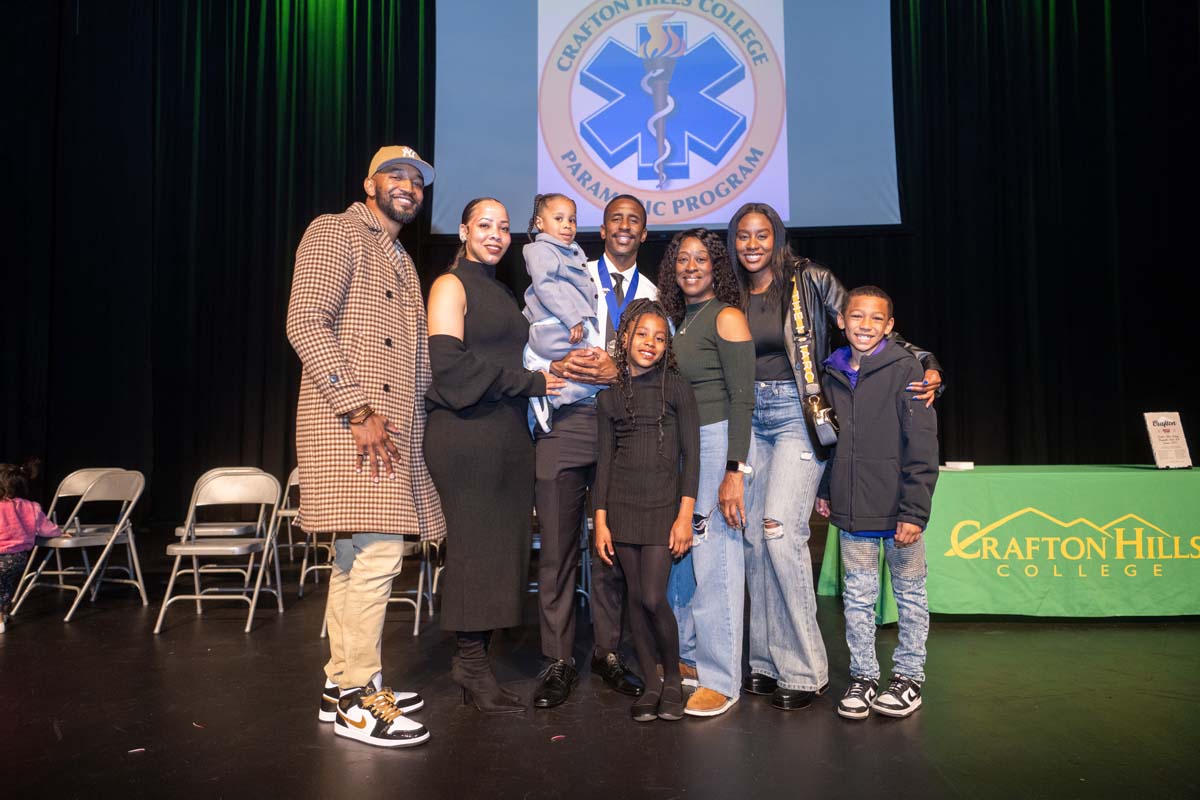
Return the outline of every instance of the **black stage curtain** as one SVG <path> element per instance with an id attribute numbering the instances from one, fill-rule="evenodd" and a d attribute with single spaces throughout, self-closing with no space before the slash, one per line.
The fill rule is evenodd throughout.
<path id="1" fill-rule="evenodd" d="M 14 112 L 3 117 L 6 189 L 1 459 L 42 456 L 51 484 L 76 467 L 113 464 L 145 470 L 151 482 L 145 511 L 166 522 L 181 516 L 195 476 L 214 465 L 253 464 L 285 477 L 294 461 L 293 419 L 300 367 L 282 332 L 294 249 L 309 220 L 359 199 L 366 162 L 381 143 L 411 143 L 432 159 L 433 3 L 393 0 L 60 1 L 24 4 L 1 33 Z M 796 231 L 796 250 L 832 266 L 845 284 L 877 283 L 894 294 L 900 331 L 937 352 L 947 369 L 948 393 L 939 404 L 944 458 L 982 463 L 1108 463 L 1149 461 L 1141 411 L 1179 409 L 1194 432 L 1200 428 L 1192 338 L 1196 258 L 1184 247 L 1200 172 L 1196 99 L 1200 94 L 1200 6 L 1195 2 L 927 2 L 894 0 L 892 10 L 898 162 L 905 225 L 892 229 Z M 444 267 L 457 242 L 428 235 L 427 217 L 404 233 L 428 283 Z M 527 283 L 515 244 L 500 272 L 519 293 Z M 643 263 L 653 276 L 666 239 L 657 235 L 645 246 Z M 519 228 L 529 209 L 509 209 Z"/>

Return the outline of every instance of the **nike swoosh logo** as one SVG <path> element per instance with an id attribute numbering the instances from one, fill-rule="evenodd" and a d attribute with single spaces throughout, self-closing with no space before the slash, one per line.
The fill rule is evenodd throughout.
<path id="1" fill-rule="evenodd" d="M 364 729 L 367 723 L 365 719 L 360 722 L 357 722 L 351 719 L 339 711 L 339 717 L 349 725 L 359 729 Z"/>

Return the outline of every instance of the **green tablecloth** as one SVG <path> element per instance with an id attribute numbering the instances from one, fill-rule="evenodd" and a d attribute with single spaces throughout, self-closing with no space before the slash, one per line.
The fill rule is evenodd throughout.
<path id="1" fill-rule="evenodd" d="M 1001 466 L 941 472 L 933 502 L 933 514 L 925 535 L 929 568 L 928 589 L 931 612 L 952 614 L 1002 614 L 1067 617 L 1200 615 L 1200 470 L 1158 470 L 1150 466 L 1108 466 Z M 817 592 L 823 595 L 841 594 L 841 575 L 837 528 L 830 528 Z M 895 605 L 885 573 L 876 617 L 882 623 L 896 620 Z"/>

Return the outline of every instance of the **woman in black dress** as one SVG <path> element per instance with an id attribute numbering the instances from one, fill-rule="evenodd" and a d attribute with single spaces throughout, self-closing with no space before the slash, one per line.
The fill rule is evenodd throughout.
<path id="1" fill-rule="evenodd" d="M 447 559 L 442 591 L 442 627 L 457 633 L 457 652 L 453 659 L 452 676 L 480 711 L 491 713 L 522 712 L 525 708 L 519 697 L 500 688 L 488 662 L 487 649 L 493 629 L 519 625 L 527 581 L 531 542 L 530 517 L 533 502 L 534 452 L 526 421 L 527 398 L 556 392 L 564 381 L 546 373 L 523 369 L 522 354 L 529 327 L 509 289 L 495 279 L 495 266 L 510 246 L 509 217 L 505 207 L 492 197 L 472 200 L 462 212 L 459 253 L 452 268 L 433 283 L 428 303 L 432 384 L 426 395 L 428 422 L 423 446 L 426 463 L 440 496 L 448 530 Z"/>
<path id="2" fill-rule="evenodd" d="M 599 454 L 593 491 L 596 548 L 601 559 L 611 566 L 614 547 L 627 583 L 628 617 L 646 686 L 644 694 L 630 708 L 635 721 L 680 720 L 684 714 L 677 624 L 666 594 L 673 557 L 681 557 L 692 547 L 692 524 L 700 467 L 698 411 L 691 384 L 680 375 L 671 348 L 667 314 L 656 301 L 635 299 L 623 315 L 614 341 L 618 379 L 614 388 L 599 395 L 597 413 Z M 656 665 L 662 665 L 663 681 L 655 682 Z"/>

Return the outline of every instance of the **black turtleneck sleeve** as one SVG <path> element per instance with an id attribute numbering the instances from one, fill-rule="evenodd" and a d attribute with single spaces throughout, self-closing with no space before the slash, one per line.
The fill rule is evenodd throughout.
<path id="1" fill-rule="evenodd" d="M 541 372 L 507 368 L 479 357 L 465 346 L 462 340 L 449 335 L 440 334 L 429 337 L 429 350 L 433 381 L 426 395 L 427 407 L 439 406 L 455 410 L 461 410 L 481 402 L 495 402 L 507 397 L 523 397 L 540 396 L 546 393 L 545 377 Z"/>

